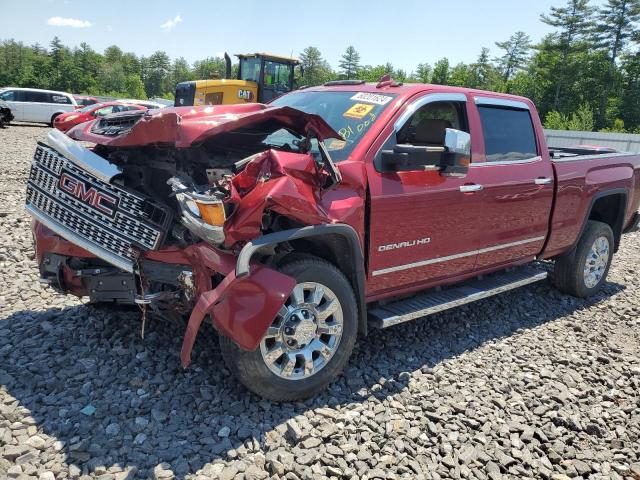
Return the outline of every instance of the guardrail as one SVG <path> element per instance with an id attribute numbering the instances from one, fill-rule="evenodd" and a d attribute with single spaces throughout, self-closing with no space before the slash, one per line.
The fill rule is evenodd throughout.
<path id="1" fill-rule="evenodd" d="M 546 129 L 544 130 L 548 145 L 551 147 L 569 147 L 579 145 L 592 145 L 606 147 L 610 147 L 620 151 L 636 153 L 640 153 L 640 134 L 616 133 L 592 132 L 574 131 L 554 130 Z"/>

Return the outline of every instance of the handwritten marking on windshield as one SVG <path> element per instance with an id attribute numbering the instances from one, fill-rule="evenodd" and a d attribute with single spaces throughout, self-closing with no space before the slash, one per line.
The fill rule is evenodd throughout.
<path id="1" fill-rule="evenodd" d="M 376 115 L 373 113 L 369 113 L 369 118 L 353 126 L 352 125 L 348 125 L 340 129 L 338 132 L 345 140 L 349 140 L 354 135 L 363 133 L 376 119 Z"/>

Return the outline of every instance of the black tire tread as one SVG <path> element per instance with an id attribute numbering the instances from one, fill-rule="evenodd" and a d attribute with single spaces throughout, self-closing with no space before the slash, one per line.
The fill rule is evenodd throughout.
<path id="1" fill-rule="evenodd" d="M 554 270 L 554 281 L 556 288 L 563 292 L 579 298 L 585 298 L 594 295 L 601 288 L 605 281 L 611 264 L 614 248 L 614 238 L 612 229 L 608 224 L 593 220 L 589 220 L 586 227 L 575 248 L 570 252 L 558 258 L 555 263 Z M 610 253 L 609 262 L 601 281 L 594 288 L 588 288 L 584 285 L 583 272 L 586 255 L 597 237 L 603 235 L 607 236 L 610 244 Z"/>
<path id="2" fill-rule="evenodd" d="M 350 297 L 347 303 L 356 309 L 353 316 L 352 336 L 345 335 L 348 320 L 345 314 L 345 324 L 339 349 L 329 363 L 316 375 L 312 377 L 316 383 L 301 389 L 290 388 L 286 391 L 271 384 L 267 378 L 262 377 L 255 365 L 256 357 L 260 355 L 259 351 L 253 352 L 247 352 L 241 349 L 229 338 L 223 335 L 218 336 L 222 356 L 227 367 L 245 387 L 262 397 L 270 400 L 287 402 L 305 399 L 320 393 L 340 374 L 351 355 L 357 334 L 357 304 L 353 290 L 349 282 L 342 272 L 333 264 L 310 254 L 305 254 L 300 256 L 294 255 L 289 259 L 285 258 L 279 270 L 283 273 L 295 277 L 312 268 L 328 269 L 338 282 L 343 283 L 345 293 Z M 337 364 L 333 362 L 340 353 L 341 358 Z M 295 382 L 307 382 L 307 380 L 299 380 Z"/>

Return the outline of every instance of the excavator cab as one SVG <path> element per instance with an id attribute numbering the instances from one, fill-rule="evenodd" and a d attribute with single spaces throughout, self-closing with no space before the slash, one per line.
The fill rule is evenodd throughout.
<path id="1" fill-rule="evenodd" d="M 294 89 L 294 68 L 300 63 L 296 58 L 284 57 L 263 53 L 237 54 L 239 61 L 238 75 L 236 79 L 231 79 L 231 59 L 225 54 L 226 67 L 225 78 L 221 79 L 202 80 L 182 82 L 176 86 L 175 106 L 212 105 L 246 103 L 258 102 L 265 103 L 277 97 Z"/>

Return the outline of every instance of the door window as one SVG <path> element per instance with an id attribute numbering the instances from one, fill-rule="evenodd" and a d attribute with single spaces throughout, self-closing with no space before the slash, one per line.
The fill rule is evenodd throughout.
<path id="1" fill-rule="evenodd" d="M 32 91 L 23 91 L 24 100 L 23 101 L 31 103 L 50 103 L 49 97 L 46 92 Z"/>
<path id="2" fill-rule="evenodd" d="M 264 78 L 264 86 L 272 86 L 279 91 L 287 91 L 290 78 L 290 69 L 289 65 L 270 61 L 265 61 Z"/>
<path id="3" fill-rule="evenodd" d="M 392 150 L 397 145 L 423 147 L 443 147 L 447 128 L 469 132 L 466 110 L 466 101 L 455 101 L 439 101 L 428 103 L 417 109 L 400 128 L 395 135 L 391 135 L 377 153 L 374 159 L 375 168 L 379 171 L 383 171 L 382 160 L 382 150 Z M 422 169 L 408 163 L 403 170 L 410 171 Z"/>
<path id="4" fill-rule="evenodd" d="M 51 103 L 62 104 L 71 104 L 71 101 L 68 96 L 56 94 L 50 94 L 50 101 Z"/>
<path id="5" fill-rule="evenodd" d="M 535 132 L 529 111 L 489 106 L 478 106 L 482 124 L 487 162 L 503 162 L 528 160 L 538 156 Z"/>
<path id="6" fill-rule="evenodd" d="M 416 112 L 402 127 L 397 134 L 396 139 L 398 144 L 405 144 L 419 146 L 444 146 L 444 139 L 447 128 L 468 131 L 466 119 L 465 104 L 462 102 L 448 102 L 435 102 L 427 104 L 420 108 Z"/>
<path id="7" fill-rule="evenodd" d="M 248 81 L 258 82 L 260 71 L 260 59 L 256 58 L 243 58 L 240 62 L 240 79 Z"/>
<path id="8" fill-rule="evenodd" d="M 12 90 L 7 90 L 9 91 L 1 92 L 0 95 L 0 100 L 7 101 L 17 101 L 16 94 L 16 92 Z"/>

